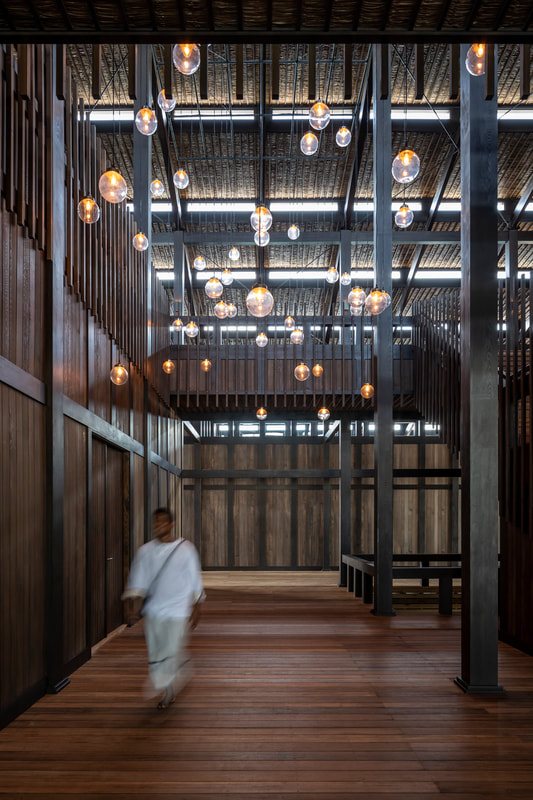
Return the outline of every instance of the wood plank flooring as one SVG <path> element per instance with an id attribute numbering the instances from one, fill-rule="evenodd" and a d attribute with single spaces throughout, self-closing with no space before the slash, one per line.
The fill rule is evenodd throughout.
<path id="1" fill-rule="evenodd" d="M 500 647 L 501 681 L 508 693 L 498 698 L 464 696 L 452 681 L 460 670 L 458 616 L 441 617 L 434 611 L 402 611 L 394 618 L 374 618 L 362 603 L 337 586 L 335 573 L 261 575 L 210 573 L 206 577 L 208 596 L 203 618 L 191 644 L 196 674 L 175 705 L 161 713 L 141 693 L 147 665 L 141 624 L 124 632 L 99 648 L 93 659 L 72 676 L 70 685 L 57 696 L 47 696 L 0 733 L 0 797 L 21 800 L 186 800 L 294 800 L 296 795 L 312 800 L 433 800 L 442 796 L 454 800 L 533 799 L 533 658 L 505 645 Z"/>

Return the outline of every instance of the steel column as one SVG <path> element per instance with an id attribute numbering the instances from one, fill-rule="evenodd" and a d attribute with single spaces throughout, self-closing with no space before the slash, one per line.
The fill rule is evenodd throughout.
<path id="1" fill-rule="evenodd" d="M 501 692 L 502 688 L 498 683 L 498 372 L 497 349 L 497 103 L 495 91 L 486 92 L 484 78 L 470 76 L 465 66 L 468 46 L 461 46 L 461 266 L 462 274 L 460 342 L 461 352 L 461 466 L 462 482 L 461 507 L 462 587 L 461 677 L 456 678 L 457 684 L 467 693 Z"/>
<path id="2" fill-rule="evenodd" d="M 374 448 L 375 470 L 375 519 L 374 542 L 375 563 L 374 614 L 386 616 L 394 615 L 392 604 L 393 507 L 393 355 L 392 304 L 374 322 L 374 353 L 376 358 L 375 381 L 375 427 Z M 392 243 L 391 206 L 392 185 L 391 170 L 392 148 L 390 85 L 390 55 L 388 45 L 375 45 L 373 54 L 374 120 L 373 142 L 374 198 L 374 258 L 376 285 L 392 295 Z"/>

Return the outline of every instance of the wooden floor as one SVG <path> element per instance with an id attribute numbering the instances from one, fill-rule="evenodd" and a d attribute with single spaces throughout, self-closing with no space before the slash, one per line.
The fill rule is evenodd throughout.
<path id="1" fill-rule="evenodd" d="M 175 705 L 161 713 L 141 693 L 147 665 L 140 624 L 103 645 L 91 661 L 72 676 L 71 684 L 59 695 L 45 697 L 0 734 L 0 798 L 63 800 L 114 799 L 283 800 L 297 796 L 310 800 L 424 800 L 443 796 L 455 800 L 533 798 L 533 659 L 507 646 L 501 645 L 501 680 L 508 693 L 498 698 L 464 696 L 452 681 L 459 672 L 459 616 L 441 617 L 434 611 L 402 611 L 394 618 L 374 618 L 363 604 L 335 585 L 334 573 L 292 575 L 294 586 L 287 586 L 287 574 L 262 576 L 253 585 L 251 573 L 228 574 L 207 574 L 208 597 L 204 615 L 192 643 L 196 675 Z"/>

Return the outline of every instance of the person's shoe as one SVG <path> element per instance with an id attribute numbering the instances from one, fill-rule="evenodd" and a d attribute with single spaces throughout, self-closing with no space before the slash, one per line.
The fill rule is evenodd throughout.
<path id="1" fill-rule="evenodd" d="M 166 708 L 174 702 L 176 698 L 172 688 L 167 688 L 163 697 L 159 702 L 157 706 L 157 709 L 161 710 Z"/>

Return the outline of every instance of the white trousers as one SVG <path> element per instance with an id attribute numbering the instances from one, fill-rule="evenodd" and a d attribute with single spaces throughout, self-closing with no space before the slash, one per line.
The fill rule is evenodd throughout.
<path id="1" fill-rule="evenodd" d="M 188 618 L 171 619 L 146 616 L 144 620 L 144 629 L 148 652 L 149 675 L 155 690 L 162 690 L 172 685 L 176 691 L 180 689 L 179 684 L 187 671 L 185 665 L 188 660 L 187 650 L 188 632 Z"/>

